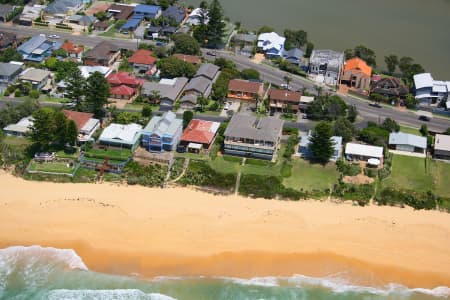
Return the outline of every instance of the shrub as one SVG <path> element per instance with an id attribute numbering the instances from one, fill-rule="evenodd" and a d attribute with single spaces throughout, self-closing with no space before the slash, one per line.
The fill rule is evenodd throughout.
<path id="1" fill-rule="evenodd" d="M 15 97 L 22 97 L 23 95 L 22 91 L 19 89 L 17 89 L 14 94 Z"/>
<path id="2" fill-rule="evenodd" d="M 415 209 L 434 209 L 439 200 L 432 192 L 420 193 L 414 191 L 408 190 L 398 190 L 391 188 L 386 188 L 381 191 L 379 195 L 375 197 L 375 201 L 380 205 L 392 205 L 390 206 L 398 205 L 402 206 L 407 204 Z"/>
<path id="3" fill-rule="evenodd" d="M 40 95 L 39 91 L 37 90 L 31 90 L 29 93 L 30 98 L 34 99 L 38 99 Z"/>
<path id="4" fill-rule="evenodd" d="M 292 165 L 288 164 L 289 163 L 284 162 L 281 168 L 281 172 L 280 170 L 281 175 L 283 178 L 287 178 L 291 176 L 292 174 Z"/>
<path id="5" fill-rule="evenodd" d="M 378 173 L 377 169 L 370 168 L 366 168 L 365 170 L 364 168 L 364 174 L 369 177 L 374 178 L 376 177 Z"/>
<path id="6" fill-rule="evenodd" d="M 356 201 L 360 206 L 364 206 L 368 204 L 374 193 L 376 188 L 371 184 L 358 185 L 350 184 L 346 184 L 341 182 L 335 186 L 333 193 L 334 196 L 347 200 L 352 200 Z"/>
<path id="7" fill-rule="evenodd" d="M 358 175 L 361 171 L 361 169 L 359 165 L 357 164 L 348 164 L 346 163 L 342 160 L 338 160 L 336 163 L 337 169 L 339 172 L 346 176 L 354 176 Z"/>
<path id="8" fill-rule="evenodd" d="M 167 168 L 157 164 L 145 166 L 141 166 L 136 162 L 132 161 L 127 165 L 125 169 L 125 173 L 127 177 L 127 183 L 131 185 L 139 184 L 145 186 L 159 186 L 163 184 L 167 172 Z"/>
<path id="9" fill-rule="evenodd" d="M 230 190 L 234 188 L 237 176 L 236 174 L 225 174 L 217 172 L 209 166 L 207 162 L 201 161 L 191 161 L 185 175 L 177 182 L 184 185 L 192 185 L 205 186 L 219 188 L 228 189 Z"/>
<path id="10" fill-rule="evenodd" d="M 269 176 L 249 174 L 245 174 L 241 176 L 240 184 L 239 193 L 243 195 L 248 196 L 259 198 L 272 199 L 276 198 L 278 196 L 284 199 L 297 200 L 302 198 L 306 199 L 308 196 L 307 192 L 299 191 L 289 188 L 285 188 L 281 182 L 280 178 L 273 176 Z"/>

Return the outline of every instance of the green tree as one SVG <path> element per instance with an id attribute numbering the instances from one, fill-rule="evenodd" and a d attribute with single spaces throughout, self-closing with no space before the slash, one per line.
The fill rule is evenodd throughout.
<path id="1" fill-rule="evenodd" d="M 110 87 L 108 82 L 101 72 L 95 72 L 87 79 L 85 99 L 88 106 L 88 110 L 94 113 L 96 117 L 100 117 L 100 118 L 104 116 L 104 111 L 103 107 L 107 104 L 107 100 L 110 94 Z"/>
<path id="2" fill-rule="evenodd" d="M 194 115 L 192 111 L 191 111 L 188 110 L 183 112 L 183 128 L 186 128 L 189 123 L 193 118 Z"/>
<path id="3" fill-rule="evenodd" d="M 265 25 L 263 25 L 260 29 L 259 27 L 258 33 L 257 31 L 258 35 L 262 33 L 268 33 L 276 31 L 273 29 L 275 28 Z"/>
<path id="4" fill-rule="evenodd" d="M 52 71 L 55 71 L 56 69 L 56 67 L 58 60 L 56 57 L 50 57 L 45 60 L 45 67 Z"/>
<path id="5" fill-rule="evenodd" d="M 141 113 L 143 117 L 147 118 L 152 116 L 152 107 L 150 105 L 146 104 L 145 103 L 142 109 Z"/>
<path id="6" fill-rule="evenodd" d="M 307 42 L 305 54 L 304 56 L 307 58 L 309 58 L 311 56 L 312 52 L 314 49 L 314 44 L 311 42 Z"/>
<path id="7" fill-rule="evenodd" d="M 331 138 L 332 136 L 332 132 L 331 125 L 327 122 L 319 122 L 316 126 L 311 135 L 309 148 L 310 148 L 314 160 L 322 164 L 326 164 L 332 156 L 334 152 L 334 146 L 333 142 Z"/>
<path id="8" fill-rule="evenodd" d="M 223 10 L 219 0 L 212 0 L 212 1 L 209 7 L 209 11 L 208 18 L 209 16 L 209 21 L 207 25 L 207 34 L 208 46 L 214 48 L 218 48 L 219 45 L 222 44 L 222 39 L 224 36 L 225 27 L 225 23 L 223 19 Z"/>
<path id="9" fill-rule="evenodd" d="M 400 129 L 400 125 L 394 120 L 388 117 L 388 118 L 385 119 L 382 124 L 381 127 L 390 132 L 398 132 Z"/>
<path id="10" fill-rule="evenodd" d="M 376 61 L 376 56 L 375 51 L 363 45 L 359 45 L 354 48 L 354 54 L 355 56 L 360 58 L 366 62 L 369 65 L 373 67 L 375 67 L 377 66 Z"/>
<path id="11" fill-rule="evenodd" d="M 250 80 L 259 80 L 260 78 L 260 74 L 257 70 L 253 69 L 245 69 L 241 71 L 241 76 L 243 79 Z"/>
<path id="12" fill-rule="evenodd" d="M 18 61 L 20 62 L 24 60 L 23 59 L 22 55 L 16 50 L 12 48 L 7 48 L 1 52 L 0 53 L 0 62 L 3 62 Z"/>
<path id="13" fill-rule="evenodd" d="M 41 108 L 33 113 L 34 120 L 30 132 L 30 137 L 39 150 L 47 150 L 53 145 L 59 146 L 63 146 L 66 141 L 67 137 L 67 119 L 64 114 L 60 111 L 56 111 L 52 108 L 44 107 L 46 108 Z"/>
<path id="14" fill-rule="evenodd" d="M 82 75 L 81 71 L 77 68 L 71 71 L 66 78 L 67 87 L 66 88 L 66 96 L 77 104 L 75 108 L 79 111 L 82 110 L 82 102 L 84 98 L 86 90 L 86 79 Z"/>
<path id="15" fill-rule="evenodd" d="M 33 99 L 38 99 L 40 95 L 40 92 L 37 90 L 31 90 L 29 93 L 29 97 Z"/>
<path id="16" fill-rule="evenodd" d="M 201 95 L 197 97 L 197 103 L 200 107 L 200 110 L 203 111 L 206 104 L 207 106 L 208 102 L 209 102 L 207 98 L 202 95 Z"/>
<path id="17" fill-rule="evenodd" d="M 393 74 L 395 71 L 399 63 L 398 57 L 395 55 L 387 55 L 389 56 L 385 56 L 384 60 L 388 69 L 389 74 Z"/>
<path id="18" fill-rule="evenodd" d="M 138 123 L 140 118 L 140 114 L 136 112 L 131 112 L 121 111 L 123 112 L 119 112 L 115 118 L 115 122 L 121 124 L 127 124 L 134 123 Z"/>
<path id="19" fill-rule="evenodd" d="M 410 70 L 411 66 L 413 63 L 413 58 L 409 57 L 402 57 L 401 59 L 400 57 L 399 63 L 398 65 L 400 70 L 404 76 L 406 76 Z"/>
<path id="20" fill-rule="evenodd" d="M 343 138 L 343 142 L 346 143 L 352 141 L 356 133 L 356 130 L 353 124 L 348 119 L 341 117 L 334 122 L 333 130 L 334 128 L 334 135 L 336 136 L 340 136 Z"/>
<path id="21" fill-rule="evenodd" d="M 286 38 L 284 46 L 286 50 L 289 50 L 293 48 L 302 48 L 307 42 L 307 32 L 303 30 L 294 30 L 286 29 L 284 32 L 285 39 Z"/>
<path id="22" fill-rule="evenodd" d="M 173 36 L 174 44 L 174 52 L 177 53 L 181 53 L 189 55 L 199 55 L 200 53 L 200 46 L 197 40 L 191 36 L 187 34 L 178 34 Z"/>
<path id="23" fill-rule="evenodd" d="M 347 118 L 350 122 L 354 123 L 355 122 L 358 115 L 358 111 L 356 107 L 357 106 L 352 105 L 348 107 L 347 112 Z"/>
<path id="24" fill-rule="evenodd" d="M 53 111 L 53 133 L 53 137 L 52 142 L 56 144 L 61 148 L 65 145 L 67 138 L 67 124 L 68 122 L 66 116 L 60 111 Z"/>
<path id="25" fill-rule="evenodd" d="M 448 128 L 447 129 L 444 133 L 446 135 L 450 135 L 450 127 Z"/>
<path id="26" fill-rule="evenodd" d="M 428 128 L 426 124 L 422 124 L 420 128 L 420 132 L 422 135 L 423 136 L 428 136 Z"/>
<path id="27" fill-rule="evenodd" d="M 162 59 L 158 61 L 158 68 L 161 72 L 160 76 L 164 78 L 168 78 L 185 77 L 192 78 L 196 72 L 196 68 L 193 64 L 180 60 L 174 57 L 168 57 Z"/>
<path id="28" fill-rule="evenodd" d="M 370 122 L 369 122 L 368 126 L 360 131 L 359 134 L 359 139 L 364 142 L 368 144 L 377 145 L 377 146 L 386 147 L 388 142 L 390 132 L 384 128 L 374 123 Z"/>
<path id="29" fill-rule="evenodd" d="M 76 124 L 73 120 L 69 120 L 67 123 L 66 137 L 66 141 L 65 142 L 71 146 L 72 146 L 76 145 L 78 133 L 78 130 Z"/>
<path id="30" fill-rule="evenodd" d="M 103 21 L 107 20 L 107 15 L 106 11 L 101 11 L 94 14 L 94 15 L 99 21 Z"/>

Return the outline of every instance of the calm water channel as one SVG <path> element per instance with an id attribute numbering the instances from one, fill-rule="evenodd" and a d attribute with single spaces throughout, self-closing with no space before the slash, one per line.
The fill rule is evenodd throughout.
<path id="1" fill-rule="evenodd" d="M 284 28 L 303 29 L 308 32 L 310 40 L 319 48 L 331 48 L 337 50 L 342 50 L 353 47 L 358 44 L 363 44 L 375 50 L 377 54 L 378 65 L 384 65 L 384 55 L 393 54 L 400 56 L 411 56 L 437 79 L 444 80 L 450 80 L 450 0 L 274 0 L 222 0 L 221 2 L 227 15 L 234 21 L 241 21 L 244 27 L 251 29 L 256 29 L 263 25 L 270 25 L 282 34 Z M 198 5 L 201 0 L 186 0 L 188 4 Z"/>

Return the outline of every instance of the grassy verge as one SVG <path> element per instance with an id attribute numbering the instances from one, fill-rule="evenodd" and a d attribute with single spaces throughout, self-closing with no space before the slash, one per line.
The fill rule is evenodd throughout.
<path id="1" fill-rule="evenodd" d="M 48 172 L 61 173 L 65 173 L 69 174 L 73 172 L 75 166 L 73 165 L 69 165 L 68 163 L 64 162 L 58 162 L 38 163 L 40 162 L 31 161 L 29 170 L 32 171 Z"/>
<path id="2" fill-rule="evenodd" d="M 286 187 L 291 188 L 298 190 L 305 190 L 309 191 L 316 190 L 324 190 L 332 187 L 338 180 L 339 174 L 336 168 L 335 164 L 331 163 L 327 165 L 323 166 L 318 164 L 311 164 L 306 160 L 298 158 L 293 160 L 291 164 L 292 164 L 291 176 L 283 180 L 283 183 Z"/>

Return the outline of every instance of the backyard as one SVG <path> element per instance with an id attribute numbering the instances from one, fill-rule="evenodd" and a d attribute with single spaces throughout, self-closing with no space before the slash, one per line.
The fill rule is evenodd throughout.
<path id="1" fill-rule="evenodd" d="M 330 163 L 324 166 L 317 164 L 311 164 L 306 160 L 299 158 L 292 160 L 292 172 L 290 177 L 284 179 L 283 183 L 286 187 L 291 188 L 298 190 L 302 189 L 307 191 L 318 190 L 324 190 L 330 188 L 332 188 L 335 183 L 337 183 L 339 177 L 339 173 L 336 169 L 336 165 L 334 163 Z"/>
<path id="2" fill-rule="evenodd" d="M 66 162 L 47 162 L 43 163 L 32 160 L 30 163 L 29 168 L 30 171 L 46 172 L 63 173 L 69 174 L 73 172 L 75 167 L 75 164 L 70 164 Z"/>

